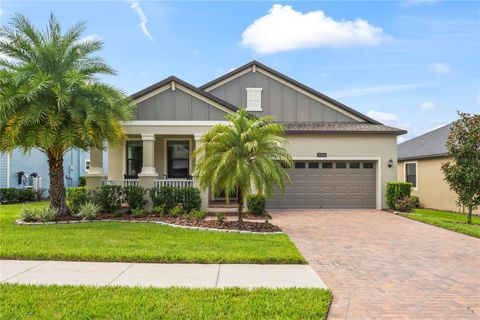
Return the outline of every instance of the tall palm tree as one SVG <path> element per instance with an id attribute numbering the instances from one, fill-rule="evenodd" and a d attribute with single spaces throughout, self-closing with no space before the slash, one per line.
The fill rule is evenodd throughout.
<path id="1" fill-rule="evenodd" d="M 272 194 L 275 184 L 283 192 L 285 181 L 290 179 L 284 168 L 291 166 L 292 160 L 290 155 L 284 148 L 286 141 L 282 136 L 284 131 L 281 125 L 269 122 L 269 117 L 259 118 L 251 116 L 244 110 L 240 110 L 235 114 L 230 114 L 225 118 L 231 123 L 214 125 L 201 139 L 202 145 L 195 151 L 194 156 L 198 158 L 195 175 L 203 189 L 210 187 L 213 195 L 217 196 L 224 191 L 228 203 L 230 195 L 236 193 L 238 198 L 238 220 L 242 221 L 244 199 L 254 187 L 258 193 L 264 194 L 268 197 Z"/>
<path id="2" fill-rule="evenodd" d="M 41 150 L 48 158 L 50 182 L 50 205 L 62 214 L 66 214 L 63 156 L 68 149 L 75 148 L 86 150 L 90 148 L 104 149 L 105 143 L 113 144 L 122 140 L 124 133 L 121 122 L 130 119 L 133 107 L 124 92 L 99 80 L 100 75 L 115 75 L 115 71 L 99 57 L 91 55 L 101 49 L 104 44 L 98 40 L 82 40 L 81 36 L 85 29 L 85 23 L 79 23 L 63 33 L 60 25 L 52 14 L 45 31 L 37 30 L 25 16 L 17 14 L 13 18 L 10 26 L 0 25 L 0 151 L 10 152 L 17 148 L 27 152 L 34 148 Z"/>

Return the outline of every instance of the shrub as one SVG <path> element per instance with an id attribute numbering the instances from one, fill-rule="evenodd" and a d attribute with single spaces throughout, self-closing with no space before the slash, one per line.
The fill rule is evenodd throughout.
<path id="1" fill-rule="evenodd" d="M 415 200 L 410 197 L 403 197 L 405 198 L 397 199 L 395 202 L 395 208 L 400 211 L 410 213 L 415 207 Z"/>
<path id="2" fill-rule="evenodd" d="M 420 201 L 418 196 L 413 196 L 413 195 L 409 197 L 412 199 L 412 200 L 414 204 L 415 208 L 421 207 L 420 206 Z"/>
<path id="3" fill-rule="evenodd" d="M 80 217 L 84 220 L 89 220 L 93 219 L 97 216 L 100 211 L 101 207 L 96 204 L 92 202 L 87 202 L 79 206 L 78 211 L 75 215 L 78 217 Z"/>
<path id="4" fill-rule="evenodd" d="M 140 186 L 127 186 L 123 188 L 123 193 L 125 201 L 128 203 L 129 207 L 131 210 L 136 209 L 142 209 L 144 206 L 146 202 L 144 199 L 144 195 L 146 194 L 147 190 L 144 188 Z"/>
<path id="5" fill-rule="evenodd" d="M 133 216 L 137 218 L 144 217 L 146 214 L 145 210 L 140 208 L 133 208 L 135 209 L 131 209 L 131 212 Z"/>
<path id="6" fill-rule="evenodd" d="M 173 217 L 177 217 L 180 216 L 184 214 L 184 210 L 182 205 L 181 204 L 177 204 L 176 206 L 172 208 L 169 212 L 169 215 Z"/>
<path id="7" fill-rule="evenodd" d="M 219 213 L 216 213 L 217 221 L 222 222 L 226 220 L 225 214 L 221 212 L 217 212 Z"/>
<path id="8" fill-rule="evenodd" d="M 412 185 L 411 183 L 397 182 L 388 182 L 387 185 L 386 195 L 388 207 L 395 210 L 395 202 L 400 199 L 402 199 L 406 197 L 410 197 Z"/>
<path id="9" fill-rule="evenodd" d="M 207 215 L 207 212 L 203 210 L 193 209 L 194 210 L 190 211 L 190 216 L 194 219 L 198 221 L 201 220 L 205 219 Z"/>
<path id="10" fill-rule="evenodd" d="M 123 199 L 123 191 L 121 186 L 111 185 L 105 185 L 93 192 L 93 196 L 94 202 L 100 206 L 103 212 L 115 213 L 121 207 Z"/>
<path id="11" fill-rule="evenodd" d="M 86 178 L 85 176 L 81 176 L 80 175 L 79 180 L 78 186 L 81 187 L 85 187 L 86 185 Z"/>
<path id="12" fill-rule="evenodd" d="M 36 214 L 35 212 L 36 208 L 23 207 L 19 214 L 19 218 L 24 221 L 29 222 L 36 221 Z"/>
<path id="13" fill-rule="evenodd" d="M 258 194 L 256 195 L 249 195 L 247 198 L 247 206 L 250 211 L 255 215 L 261 215 L 265 214 L 266 210 L 266 199 L 264 195 Z"/>
<path id="14" fill-rule="evenodd" d="M 24 202 L 28 202 L 35 201 L 35 191 L 32 189 L 17 189 L 18 195 L 18 201 L 23 203 Z"/>
<path id="15" fill-rule="evenodd" d="M 79 212 L 80 207 L 87 203 L 88 199 L 88 195 L 87 190 L 85 187 L 69 187 L 68 189 L 67 187 L 66 197 L 67 203 L 69 208 L 75 213 Z"/>
<path id="16" fill-rule="evenodd" d="M 36 222 L 34 221 L 43 222 L 53 221 L 59 212 L 55 209 L 50 207 L 30 208 L 24 207 L 20 213 L 20 217 L 23 221 Z"/>
<path id="17" fill-rule="evenodd" d="M 18 202 L 18 190 L 14 188 L 0 188 L 0 203 L 14 203 Z"/>
<path id="18" fill-rule="evenodd" d="M 185 212 L 190 212 L 193 210 L 200 210 L 201 206 L 201 202 L 200 189 L 193 187 L 183 187 L 174 189 L 175 201 L 177 203 L 181 203 Z"/>
<path id="19" fill-rule="evenodd" d="M 175 200 L 174 188 L 169 186 L 165 186 L 160 188 L 158 187 L 151 188 L 149 191 L 149 194 L 152 200 L 153 206 L 155 207 L 160 206 L 164 206 L 165 211 L 163 212 L 167 213 L 174 207 L 176 203 Z"/>
<path id="20" fill-rule="evenodd" d="M 152 211 L 153 214 L 157 215 L 161 215 L 165 214 L 165 206 L 161 205 L 159 206 L 153 207 L 151 211 Z"/>

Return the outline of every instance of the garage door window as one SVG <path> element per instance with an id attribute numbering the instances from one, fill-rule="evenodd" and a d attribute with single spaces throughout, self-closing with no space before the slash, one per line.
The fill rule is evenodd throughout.
<path id="1" fill-rule="evenodd" d="M 339 169 L 346 169 L 346 167 L 347 167 L 345 162 L 337 162 L 336 164 L 336 168 Z"/>
<path id="2" fill-rule="evenodd" d="M 349 165 L 350 169 L 359 169 L 360 167 L 360 163 L 356 162 L 351 162 Z"/>
<path id="3" fill-rule="evenodd" d="M 308 168 L 311 169 L 318 169 L 319 167 L 319 163 L 317 162 L 312 162 L 308 163 Z"/>
<path id="4" fill-rule="evenodd" d="M 363 164 L 363 168 L 366 169 L 373 169 L 373 163 L 371 162 L 366 162 L 364 163 Z"/>
<path id="5" fill-rule="evenodd" d="M 333 167 L 333 163 L 331 162 L 323 162 L 322 164 L 322 168 L 325 169 L 332 169 Z"/>
<path id="6" fill-rule="evenodd" d="M 304 162 L 295 162 L 295 168 L 298 169 L 305 169 L 306 165 L 306 163 Z"/>

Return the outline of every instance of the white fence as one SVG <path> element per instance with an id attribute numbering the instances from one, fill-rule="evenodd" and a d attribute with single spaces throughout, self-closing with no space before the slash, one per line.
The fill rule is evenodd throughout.
<path id="1" fill-rule="evenodd" d="M 165 179 L 161 180 L 155 180 L 154 183 L 154 187 L 160 187 L 169 186 L 178 188 L 179 187 L 192 187 L 193 185 L 193 180 L 179 179 Z"/>
<path id="2" fill-rule="evenodd" d="M 103 181 L 103 185 L 116 185 L 125 187 L 126 186 L 138 186 L 138 179 L 111 179 Z"/>

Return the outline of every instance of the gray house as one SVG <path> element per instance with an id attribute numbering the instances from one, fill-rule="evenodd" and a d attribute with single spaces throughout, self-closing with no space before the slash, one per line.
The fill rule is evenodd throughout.
<path id="1" fill-rule="evenodd" d="M 329 97 L 256 61 L 252 61 L 198 88 L 173 76 L 165 79 L 132 95 L 137 106 L 136 119 L 124 124 L 127 135 L 125 142 L 120 146 L 109 149 L 108 170 L 98 150 L 91 150 L 91 165 L 87 178 L 87 186 L 93 188 L 102 184 L 141 185 L 146 187 L 170 185 L 174 186 L 197 185 L 193 175 L 195 163 L 191 152 L 199 145 L 201 136 L 217 123 L 222 123 L 226 114 L 235 112 L 242 107 L 254 115 L 269 115 L 284 125 L 286 130 L 287 148 L 296 163 L 289 171 L 292 181 L 284 194 L 277 194 L 267 203 L 271 209 L 378 208 L 386 207 L 385 196 L 386 183 L 397 179 L 397 137 L 406 131 L 384 125 Z M 202 193 L 202 205 L 205 209 L 225 199 L 214 197 L 205 189 Z"/>

